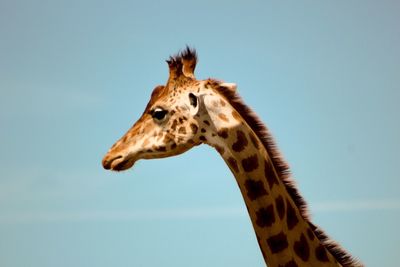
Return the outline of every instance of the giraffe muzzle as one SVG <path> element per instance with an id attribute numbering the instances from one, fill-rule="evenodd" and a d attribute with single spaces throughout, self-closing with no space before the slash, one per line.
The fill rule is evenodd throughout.
<path id="1" fill-rule="evenodd" d="M 102 162 L 103 168 L 107 170 L 111 169 L 114 161 L 118 160 L 118 159 L 122 158 L 122 155 L 116 156 L 111 158 L 107 155 L 103 158 Z"/>
<path id="2" fill-rule="evenodd" d="M 125 157 L 125 158 L 121 155 L 116 156 L 111 158 L 107 155 L 103 158 L 102 164 L 104 168 L 104 169 L 109 170 L 118 171 L 122 171 L 131 168 L 134 164 L 135 160 L 133 158 L 129 157 Z"/>

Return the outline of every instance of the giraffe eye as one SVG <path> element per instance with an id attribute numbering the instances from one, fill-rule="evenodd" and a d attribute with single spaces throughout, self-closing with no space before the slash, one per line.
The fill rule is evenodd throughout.
<path id="1" fill-rule="evenodd" d="M 164 110 L 161 108 L 158 108 L 154 109 L 151 113 L 152 117 L 157 120 L 159 121 L 163 121 L 161 120 L 165 119 L 166 115 L 167 115 L 168 111 Z"/>

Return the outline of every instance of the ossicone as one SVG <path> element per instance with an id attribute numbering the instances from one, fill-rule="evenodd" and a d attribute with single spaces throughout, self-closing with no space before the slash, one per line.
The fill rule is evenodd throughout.
<path id="1" fill-rule="evenodd" d="M 195 79 L 194 71 L 196 66 L 197 60 L 197 54 L 195 50 L 186 45 L 186 48 L 175 56 L 171 56 L 167 61 L 169 68 L 169 82 L 181 78 L 188 78 Z"/>

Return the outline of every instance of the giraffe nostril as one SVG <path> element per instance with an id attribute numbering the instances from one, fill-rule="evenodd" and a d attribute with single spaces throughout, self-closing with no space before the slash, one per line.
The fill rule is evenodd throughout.
<path id="1" fill-rule="evenodd" d="M 104 169 L 109 170 L 111 167 L 112 162 L 120 158 L 122 158 L 122 155 L 119 155 L 112 158 L 109 158 L 109 159 L 106 157 L 103 159 L 102 164 L 104 168 Z"/>

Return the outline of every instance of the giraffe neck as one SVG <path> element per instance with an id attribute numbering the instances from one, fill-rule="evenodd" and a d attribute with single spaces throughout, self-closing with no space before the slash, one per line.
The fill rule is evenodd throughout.
<path id="1" fill-rule="evenodd" d="M 220 154 L 234 175 L 240 188 L 250 217 L 265 261 L 268 266 L 287 266 L 342 266 L 324 245 L 319 238 L 315 228 L 302 213 L 292 196 L 279 173 L 279 168 L 267 149 L 254 130 L 250 127 L 239 113 L 228 105 L 223 113 L 213 111 L 207 115 L 214 129 L 212 132 L 205 132 L 203 138 L 205 142 L 214 147 Z"/>
<path id="2" fill-rule="evenodd" d="M 219 152 L 233 173 L 236 179 L 242 194 L 249 214 L 264 258 L 268 266 L 309 266 L 313 262 L 318 263 L 318 266 L 340 266 L 318 239 L 309 222 L 302 217 L 299 209 L 295 204 L 282 181 L 278 176 L 275 167 L 265 149 L 263 149 L 258 139 L 251 130 L 243 125 L 234 129 L 224 129 L 219 132 L 221 138 L 226 135 L 235 137 L 232 139 L 226 138 L 224 143 L 212 144 Z"/>

